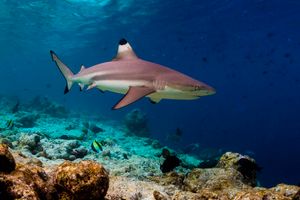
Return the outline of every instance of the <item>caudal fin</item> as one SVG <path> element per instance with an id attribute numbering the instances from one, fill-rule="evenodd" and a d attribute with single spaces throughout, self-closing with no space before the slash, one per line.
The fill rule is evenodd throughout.
<path id="1" fill-rule="evenodd" d="M 55 61 L 56 64 L 60 71 L 63 75 L 66 81 L 66 86 L 64 92 L 64 94 L 68 93 L 71 88 L 73 84 L 72 78 L 74 74 L 72 72 L 57 56 L 54 51 L 51 50 L 50 53 L 52 60 Z"/>

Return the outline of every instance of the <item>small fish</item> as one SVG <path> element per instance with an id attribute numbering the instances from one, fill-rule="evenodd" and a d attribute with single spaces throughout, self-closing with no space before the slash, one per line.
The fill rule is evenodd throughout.
<path id="1" fill-rule="evenodd" d="M 14 126 L 14 121 L 12 120 L 7 120 L 6 125 L 6 129 L 7 129 L 11 130 Z"/>
<path id="2" fill-rule="evenodd" d="M 98 153 L 103 150 L 102 146 L 99 142 L 98 143 L 95 139 L 91 145 L 92 150 L 96 152 L 97 153 Z"/>

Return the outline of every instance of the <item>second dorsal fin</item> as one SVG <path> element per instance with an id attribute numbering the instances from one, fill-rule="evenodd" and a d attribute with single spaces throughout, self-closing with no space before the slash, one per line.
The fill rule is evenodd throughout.
<path id="1" fill-rule="evenodd" d="M 86 69 L 84 65 L 81 65 L 81 67 L 79 73 Z"/>
<path id="2" fill-rule="evenodd" d="M 113 60 L 114 61 L 127 60 L 136 59 L 138 58 L 130 45 L 127 41 L 127 40 L 123 38 L 119 42 L 118 50 L 117 54 Z"/>

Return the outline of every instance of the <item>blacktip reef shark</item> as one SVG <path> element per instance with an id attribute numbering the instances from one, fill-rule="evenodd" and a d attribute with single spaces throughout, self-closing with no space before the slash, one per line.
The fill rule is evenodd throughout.
<path id="1" fill-rule="evenodd" d="M 65 94 L 69 91 L 74 83 L 78 83 L 82 91 L 86 85 L 87 89 L 96 88 L 102 91 L 109 91 L 117 93 L 125 94 L 123 97 L 112 109 L 118 109 L 126 106 L 144 97 L 148 97 L 152 103 L 157 103 L 163 99 L 192 100 L 200 97 L 214 94 L 215 90 L 210 86 L 202 82 L 196 80 L 186 75 L 167 67 L 138 58 L 129 43 L 124 39 L 120 39 L 117 54 L 112 61 L 102 63 L 86 68 L 82 65 L 79 72 L 75 74 L 64 64 L 52 50 L 50 52 L 52 59 L 60 70 L 67 82 L 65 90 Z"/>

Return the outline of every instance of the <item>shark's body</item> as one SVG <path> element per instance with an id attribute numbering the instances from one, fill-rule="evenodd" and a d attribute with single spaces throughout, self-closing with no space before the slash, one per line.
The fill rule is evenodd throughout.
<path id="1" fill-rule="evenodd" d="M 123 98 L 112 108 L 114 109 L 118 109 L 134 102 L 145 96 L 150 98 L 151 102 L 157 103 L 162 99 L 174 99 L 187 100 L 199 98 L 200 96 L 204 96 L 214 94 L 215 90 L 209 86 L 188 76 L 164 66 L 143 60 L 136 56 L 128 42 L 123 38 L 119 43 L 118 54 L 112 61 L 103 63 L 87 68 L 82 67 L 79 73 L 74 75 L 67 66 L 62 63 L 52 50 L 51 53 L 52 58 L 56 63 L 59 68 L 66 79 L 67 85 L 65 93 L 69 91 L 73 83 L 78 83 L 82 89 L 86 86 L 90 89 L 95 87 L 105 92 L 106 90 L 117 93 L 125 94 Z"/>

